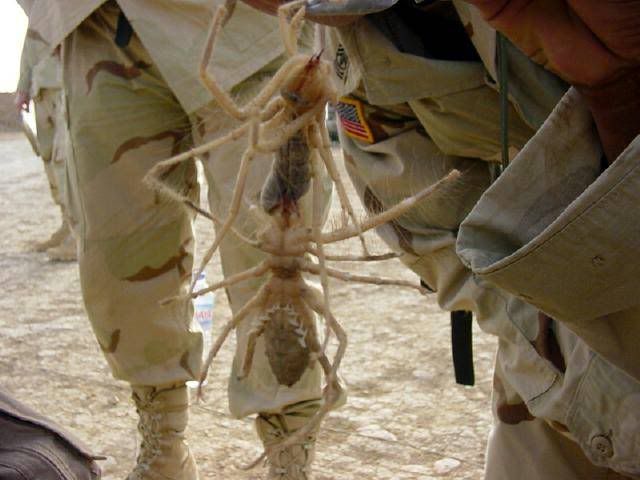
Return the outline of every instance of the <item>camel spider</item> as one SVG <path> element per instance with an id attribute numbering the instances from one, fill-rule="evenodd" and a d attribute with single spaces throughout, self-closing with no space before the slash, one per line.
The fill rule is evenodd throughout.
<path id="1" fill-rule="evenodd" d="M 255 321 L 249 336 L 240 376 L 247 376 L 251 368 L 257 339 L 264 335 L 268 362 L 280 384 L 291 386 L 297 382 L 307 368 L 313 368 L 317 361 L 325 375 L 326 385 L 323 392 L 323 405 L 306 425 L 278 444 L 268 448 L 283 449 L 301 441 L 316 428 L 335 403 L 341 388 L 337 380 L 337 373 L 347 345 L 347 335 L 330 310 L 328 279 L 410 287 L 426 293 L 422 287 L 404 281 L 351 274 L 328 267 L 326 261 L 349 260 L 381 260 L 398 256 L 394 254 L 373 256 L 369 254 L 362 234 L 405 213 L 427 197 L 444 182 L 451 181 L 459 175 L 455 170 L 435 184 L 379 214 L 358 222 L 330 151 L 330 141 L 324 122 L 325 104 L 336 101 L 336 91 L 330 80 L 331 64 L 321 58 L 321 54 L 300 54 L 297 50 L 297 39 L 305 14 L 304 1 L 298 0 L 280 7 L 278 13 L 282 37 L 288 58 L 275 75 L 247 105 L 240 107 L 207 71 L 217 37 L 232 10 L 233 0 L 216 10 L 201 64 L 201 77 L 219 104 L 229 115 L 243 123 L 227 135 L 157 164 L 146 176 L 146 182 L 155 189 L 180 201 L 216 223 L 218 227 L 216 237 L 204 256 L 198 272 L 202 271 L 230 229 L 267 254 L 267 258 L 255 267 L 227 278 L 203 290 L 194 292 L 192 283 L 188 296 L 193 297 L 257 277 L 266 277 L 262 287 L 227 323 L 209 352 L 200 380 L 201 385 L 214 358 L 230 333 L 252 313 Z M 190 200 L 162 183 L 162 176 L 171 166 L 247 135 L 249 144 L 242 157 L 228 213 L 224 220 L 217 218 L 193 204 Z M 277 155 L 272 170 L 262 189 L 259 206 L 267 224 L 252 241 L 235 232 L 233 225 L 240 208 L 248 171 L 255 154 L 272 152 Z M 333 180 L 343 212 L 343 225 L 336 231 L 322 232 L 323 208 L 320 173 L 323 166 Z M 324 246 L 356 236 L 360 238 L 363 250 L 362 256 L 329 256 L 324 253 Z M 305 225 L 297 202 L 311 188 L 313 201 L 311 227 Z M 339 342 L 332 362 L 325 353 L 331 332 Z M 320 276 L 321 291 L 307 284 L 302 273 Z M 321 343 L 316 328 L 315 315 L 325 320 L 326 332 Z"/>

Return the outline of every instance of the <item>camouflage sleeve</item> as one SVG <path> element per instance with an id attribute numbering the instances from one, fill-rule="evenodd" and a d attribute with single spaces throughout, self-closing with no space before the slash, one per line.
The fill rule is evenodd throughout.
<path id="1" fill-rule="evenodd" d="M 28 32 L 24 40 L 21 56 L 20 67 L 20 75 L 16 90 L 16 91 L 30 93 L 32 80 L 32 72 L 34 64 L 33 40 L 29 39 Z"/>

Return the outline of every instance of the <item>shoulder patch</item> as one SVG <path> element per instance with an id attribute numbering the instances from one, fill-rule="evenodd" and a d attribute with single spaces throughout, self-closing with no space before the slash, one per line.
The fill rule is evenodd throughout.
<path id="1" fill-rule="evenodd" d="M 374 143 L 374 137 L 371 129 L 365 119 L 362 102 L 352 97 L 341 97 L 335 108 L 339 117 L 341 126 L 347 135 L 357 140 L 364 141 L 368 143 Z"/>

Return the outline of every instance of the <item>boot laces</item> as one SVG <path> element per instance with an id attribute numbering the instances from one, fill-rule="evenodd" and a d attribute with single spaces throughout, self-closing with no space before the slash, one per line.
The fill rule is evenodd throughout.
<path id="1" fill-rule="evenodd" d="M 313 450 L 315 446 L 315 432 L 309 434 L 299 442 L 280 450 L 276 446 L 290 436 L 292 432 L 288 431 L 283 418 L 274 419 L 273 417 L 282 417 L 279 415 L 266 419 L 263 415 L 263 420 L 269 425 L 268 430 L 268 444 L 276 447 L 271 451 L 267 450 L 266 464 L 269 465 L 269 480 L 306 480 L 310 479 L 311 469 L 311 464 L 313 457 Z"/>
<path id="2" fill-rule="evenodd" d="M 138 398 L 136 402 L 137 404 L 137 411 L 139 416 L 138 431 L 141 437 L 141 441 L 136 465 L 127 480 L 137 480 L 150 470 L 153 462 L 161 453 L 161 446 L 160 442 L 161 436 L 160 428 L 161 414 L 154 412 L 154 399 L 149 396 L 146 398 Z"/>

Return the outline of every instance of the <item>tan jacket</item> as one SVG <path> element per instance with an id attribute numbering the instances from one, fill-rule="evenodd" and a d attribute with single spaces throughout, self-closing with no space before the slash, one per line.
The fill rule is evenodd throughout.
<path id="1" fill-rule="evenodd" d="M 213 5 L 210 0 L 116 0 L 118 4 L 130 22 L 166 80 L 185 109 L 192 112 L 210 102 L 212 97 L 198 78 L 198 69 L 204 44 L 215 6 L 223 3 L 219 0 Z M 230 89 L 272 61 L 283 53 L 277 20 L 238 2 L 234 15 L 226 26 L 217 46 L 211 68 L 215 69 L 216 75 L 226 89 Z M 42 36 L 52 49 L 74 30 L 82 21 L 103 4 L 105 0 L 18 0 L 29 15 L 29 29 Z"/>
<path id="2" fill-rule="evenodd" d="M 333 47 L 340 45 L 345 49 L 344 63 L 336 66 L 339 77 L 336 81 L 342 95 L 347 94 L 355 89 L 361 81 L 369 102 L 378 105 L 393 105 L 417 99 L 441 98 L 478 87 L 489 86 L 497 90 L 496 52 L 496 32 L 482 17 L 476 8 L 460 0 L 454 0 L 453 4 L 482 61 L 483 66 L 475 62 L 454 62 L 431 59 L 418 60 L 412 55 L 399 53 L 393 44 L 364 19 L 348 26 L 331 30 Z M 512 70 L 510 81 L 510 98 L 512 106 L 526 124 L 535 129 L 539 128 L 567 87 L 562 81 L 531 61 L 516 48 L 508 44 L 507 56 Z M 456 151 L 448 152 L 445 148 L 445 153 L 460 154 Z M 513 71 L 517 71 L 519 75 L 513 75 Z"/>
<path id="3" fill-rule="evenodd" d="M 475 273 L 537 307 L 552 317 L 565 323 L 597 352 L 640 381 L 640 366 L 637 342 L 640 337 L 640 264 L 637 260 L 640 190 L 640 136 L 635 139 L 606 171 L 601 173 L 602 148 L 589 111 L 578 91 L 571 89 L 544 125 L 494 184 L 488 189 L 461 226 L 457 248 L 462 259 Z"/>

